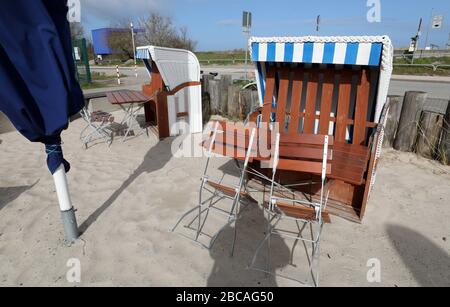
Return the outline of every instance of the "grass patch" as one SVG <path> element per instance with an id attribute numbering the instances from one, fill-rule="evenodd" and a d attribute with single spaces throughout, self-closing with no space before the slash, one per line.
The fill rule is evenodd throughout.
<path id="1" fill-rule="evenodd" d="M 393 74 L 406 75 L 412 75 L 435 76 L 450 76 L 450 68 L 444 67 L 439 67 L 435 72 L 432 67 L 414 67 L 416 66 L 409 67 L 395 66 Z M 419 58 L 414 60 L 414 64 L 431 65 L 450 65 L 450 57 L 431 57 L 429 58 Z M 394 64 L 411 64 L 411 59 L 400 58 L 394 60 Z"/>

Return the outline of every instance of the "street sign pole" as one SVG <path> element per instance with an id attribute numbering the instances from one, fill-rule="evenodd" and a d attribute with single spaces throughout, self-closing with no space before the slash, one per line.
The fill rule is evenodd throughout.
<path id="1" fill-rule="evenodd" d="M 319 33 L 320 31 L 321 15 L 318 15 L 316 25 L 316 32 Z"/>
<path id="2" fill-rule="evenodd" d="M 243 15 L 243 31 L 246 38 L 246 46 L 245 65 L 245 79 L 248 80 L 248 59 L 249 49 L 248 42 L 250 38 L 251 29 L 252 23 L 252 13 L 250 12 L 245 12 L 244 10 Z"/>
<path id="3" fill-rule="evenodd" d="M 430 30 L 432 26 L 432 22 L 434 13 L 434 8 L 432 8 L 431 13 L 430 20 L 427 28 L 427 32 L 425 41 L 425 45 L 424 49 L 426 50 L 428 46 Z"/>
<path id="4" fill-rule="evenodd" d="M 136 50 L 135 38 L 134 27 L 133 23 L 131 21 L 130 26 L 131 26 L 132 38 L 133 51 L 134 61 L 135 77 L 138 78 L 137 67 Z"/>

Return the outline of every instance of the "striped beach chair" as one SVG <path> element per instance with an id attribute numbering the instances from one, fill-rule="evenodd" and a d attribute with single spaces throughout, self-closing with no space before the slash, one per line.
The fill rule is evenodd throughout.
<path id="1" fill-rule="evenodd" d="M 256 66 L 256 73 L 261 109 L 249 115 L 249 121 L 261 123 L 278 123 L 281 134 L 317 134 L 334 136 L 335 141 L 333 147 L 334 154 L 330 177 L 334 182 L 328 207 L 330 213 L 359 223 L 363 218 L 371 190 L 375 182 L 377 161 L 380 156 L 384 124 L 389 107 L 386 103 L 390 80 L 392 72 L 393 48 L 388 36 L 365 37 L 291 37 L 251 38 L 250 43 L 252 59 Z M 283 172 L 280 176 L 281 181 L 288 182 L 303 179 L 311 174 L 295 172 Z"/>

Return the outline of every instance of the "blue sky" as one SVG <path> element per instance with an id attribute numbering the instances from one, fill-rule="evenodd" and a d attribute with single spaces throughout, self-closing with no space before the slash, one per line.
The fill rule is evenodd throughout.
<path id="1" fill-rule="evenodd" d="M 403 47 L 408 45 L 411 37 L 416 33 L 420 17 L 424 18 L 424 28 L 421 43 L 424 47 L 426 30 L 429 23 L 432 7 L 436 15 L 444 15 L 444 27 L 439 30 L 430 30 L 430 42 L 443 47 L 447 42 L 450 32 L 450 0 L 380 0 L 381 6 L 381 23 L 369 23 L 366 18 L 368 9 L 366 0 L 226 0 L 81 0 L 82 10 L 82 22 L 87 30 L 110 26 L 119 20 L 128 19 L 137 20 L 151 11 L 158 11 L 164 15 L 172 17 L 177 26 L 187 26 L 191 35 L 198 43 L 197 49 L 201 51 L 218 50 L 227 50 L 245 47 L 246 43 L 241 27 L 242 11 L 248 10 L 253 12 L 253 26 L 252 35 L 259 36 L 294 36 L 315 35 L 315 20 L 317 15 L 321 14 L 322 22 L 320 35 L 389 35 L 396 47 Z"/>

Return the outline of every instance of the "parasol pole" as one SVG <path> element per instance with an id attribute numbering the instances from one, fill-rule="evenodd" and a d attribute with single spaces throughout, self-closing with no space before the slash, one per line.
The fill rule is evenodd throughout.
<path id="1" fill-rule="evenodd" d="M 73 242 L 77 240 L 79 236 L 79 233 L 74 209 L 71 200 L 68 187 L 66 172 L 63 164 L 62 163 L 53 175 L 54 180 L 62 218 L 66 238 L 69 242 Z"/>

